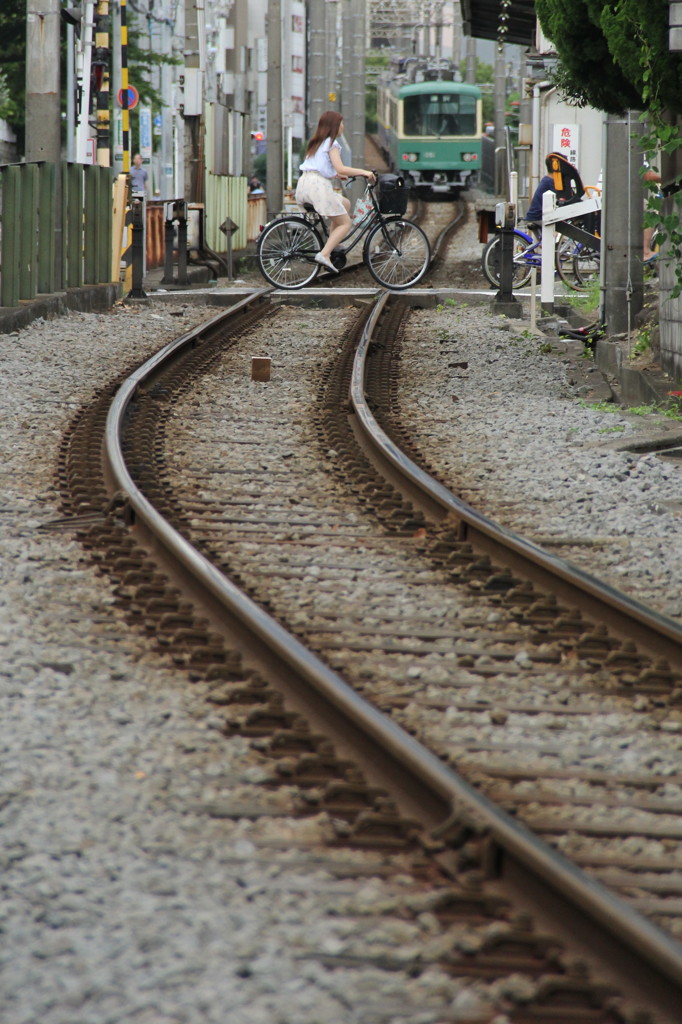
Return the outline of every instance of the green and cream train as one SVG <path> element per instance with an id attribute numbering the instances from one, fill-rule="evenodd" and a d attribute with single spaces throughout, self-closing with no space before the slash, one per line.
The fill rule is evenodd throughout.
<path id="1" fill-rule="evenodd" d="M 455 81 L 453 71 L 411 64 L 412 57 L 397 63 L 397 68 L 381 77 L 377 87 L 377 118 L 380 143 L 394 171 L 410 178 L 413 186 L 420 190 L 457 195 L 463 189 L 477 182 L 481 168 L 482 152 L 481 92 L 476 86 Z"/>

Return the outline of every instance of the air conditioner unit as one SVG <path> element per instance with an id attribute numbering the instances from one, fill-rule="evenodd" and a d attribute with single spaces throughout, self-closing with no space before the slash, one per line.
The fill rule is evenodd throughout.
<path id="1" fill-rule="evenodd" d="M 184 80 L 182 102 L 184 116 L 197 116 L 201 115 L 203 110 L 202 81 L 202 73 L 200 69 L 192 67 L 184 67 Z"/>

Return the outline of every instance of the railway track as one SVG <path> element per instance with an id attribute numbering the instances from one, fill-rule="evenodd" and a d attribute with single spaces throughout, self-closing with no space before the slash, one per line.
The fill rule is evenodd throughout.
<path id="1" fill-rule="evenodd" d="M 400 336 L 402 308 L 377 309 L 366 326 L 348 312 L 342 367 L 326 353 L 315 415 L 302 412 L 307 396 L 296 391 L 311 357 L 291 370 L 292 409 L 281 406 L 262 388 L 248 408 L 224 386 L 264 328 L 291 337 L 293 311 L 281 311 L 282 327 L 255 300 L 239 310 L 229 349 L 223 337 L 225 315 L 163 352 L 124 383 L 108 412 L 113 387 L 77 422 L 64 454 L 61 474 L 71 523 L 110 577 L 133 623 L 146 630 L 190 677 L 209 684 L 226 733 L 251 738 L 274 763 L 269 779 L 302 786 L 293 804 L 331 815 L 333 841 L 359 849 L 401 849 L 420 893 L 427 876 L 446 902 L 478 894 L 474 920 L 482 924 L 482 901 L 509 900 L 495 921 L 505 940 L 493 941 L 476 967 L 452 942 L 448 956 L 427 961 L 452 976 L 485 978 L 488 985 L 478 1018 L 442 1014 L 433 1020 L 633 1022 L 644 1007 L 673 1022 L 682 986 L 680 946 L 657 925 L 676 931 L 678 860 L 664 844 L 676 841 L 676 799 L 653 797 L 664 775 L 619 771 L 617 757 L 597 770 L 585 767 L 595 749 L 580 750 L 568 729 L 596 728 L 605 711 L 643 691 L 676 700 L 680 664 L 664 664 L 645 650 L 665 643 L 670 661 L 679 653 L 679 637 L 669 624 L 610 593 L 609 626 L 588 619 L 601 609 L 593 580 L 590 611 L 572 611 L 582 584 L 560 562 L 495 528 L 439 490 L 417 497 L 419 476 L 385 439 L 381 453 L 355 441 L 362 424 L 373 427 L 365 393 L 393 431 L 390 390 L 378 386 L 394 377 L 389 340 Z M 492 735 L 511 721 L 542 723 L 522 760 L 518 724 L 507 743 L 472 741 L 470 722 L 485 714 Z M 557 949 L 575 944 L 589 963 L 597 946 L 601 953 L 597 974 L 587 978 Z M 616 847 L 634 832 L 653 844 L 643 859 Z M 410 469 L 396 487 L 377 472 L 377 462 Z M 106 476 L 94 491 L 105 419 L 108 456 Z M 487 794 L 537 830 L 540 840 L 485 798 Z M 374 351 L 366 376 L 352 352 L 361 337 L 360 352 Z M 196 431 L 198 378 L 209 410 Z M 267 609 L 297 632 L 305 647 L 267 619 Z M 624 997 L 615 1000 L 598 985 L 603 971 Z M 616 636 L 637 628 L 640 647 L 634 650 Z M 562 743 L 575 759 L 570 768 L 556 768 Z M 600 831 L 596 808 L 619 819 Z M 514 972 L 526 979 L 525 996 L 507 980 Z M 265 449 L 262 424 L 280 425 Z M 260 603 L 256 607 L 234 587 L 236 580 Z M 355 412 L 348 416 L 347 393 L 353 381 Z M 541 926 L 518 914 L 530 906 Z M 561 584 L 549 583 L 549 570 L 560 570 Z M 552 847 L 574 854 L 575 868 Z M 401 724 L 433 750 L 410 739 Z"/>

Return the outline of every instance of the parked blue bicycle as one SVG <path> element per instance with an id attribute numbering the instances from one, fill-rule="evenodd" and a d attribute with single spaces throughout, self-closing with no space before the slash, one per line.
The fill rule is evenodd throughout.
<path id="1" fill-rule="evenodd" d="M 556 239 L 555 254 L 555 268 L 561 280 L 571 289 L 582 290 L 599 274 L 599 252 L 560 234 Z M 517 290 L 527 285 L 530 280 L 533 268 L 540 271 L 542 263 L 541 240 L 517 227 L 514 231 L 514 246 L 512 287 Z M 484 248 L 482 256 L 482 271 L 492 287 L 499 288 L 500 276 L 499 266 L 500 256 L 500 236 L 496 235 Z"/>

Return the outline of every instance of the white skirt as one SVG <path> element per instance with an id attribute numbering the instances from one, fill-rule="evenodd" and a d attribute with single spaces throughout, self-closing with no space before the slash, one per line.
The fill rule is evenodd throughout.
<path id="1" fill-rule="evenodd" d="M 334 192 L 331 179 L 325 177 L 317 171 L 306 171 L 301 174 L 298 182 L 295 195 L 296 201 L 302 209 L 304 203 L 312 204 L 317 213 L 325 217 L 333 217 L 347 214 L 346 208 L 340 196 Z"/>

